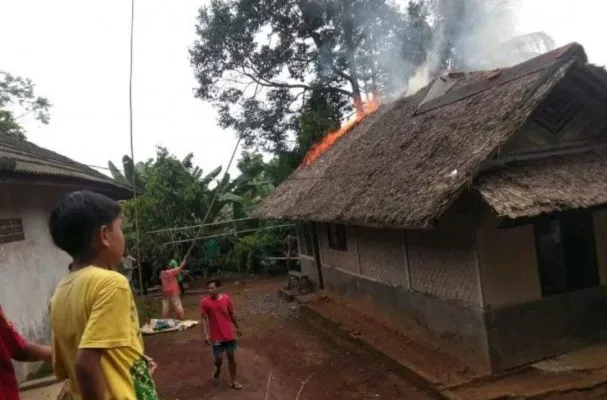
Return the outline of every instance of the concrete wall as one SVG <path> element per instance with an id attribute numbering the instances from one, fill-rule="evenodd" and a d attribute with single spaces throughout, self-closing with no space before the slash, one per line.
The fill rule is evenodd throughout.
<path id="1" fill-rule="evenodd" d="M 438 297 L 442 299 L 456 301 L 467 307 L 482 308 L 482 298 L 478 275 L 477 256 L 475 246 L 475 229 L 471 219 L 465 209 L 465 204 L 457 204 L 445 215 L 434 229 L 414 231 L 410 230 L 406 232 L 407 256 L 411 279 L 411 289 Z"/>
<path id="2" fill-rule="evenodd" d="M 20 333 L 31 340 L 48 343 L 50 339 L 50 330 L 48 312 L 48 303 L 58 281 L 67 274 L 69 257 L 54 246 L 48 234 L 47 223 L 50 210 L 64 193 L 62 190 L 47 186 L 0 184 L 0 218 L 22 218 L 25 240 L 19 242 L 0 244 L 0 302 L 6 314 L 12 321 Z M 21 379 L 38 366 L 33 365 L 19 364 L 17 371 Z"/>
<path id="3" fill-rule="evenodd" d="M 607 340 L 607 287 L 597 287 L 527 303 L 485 311 L 486 325 L 492 367 L 494 371 L 502 371 L 514 367 L 558 355 Z"/>
<path id="4" fill-rule="evenodd" d="M 528 225 L 503 229 L 498 229 L 493 222 L 476 229 L 476 239 L 480 270 L 481 284 L 483 296 L 483 303 L 485 308 L 496 308 L 538 300 L 542 298 L 535 246 L 534 230 L 532 225 Z"/>

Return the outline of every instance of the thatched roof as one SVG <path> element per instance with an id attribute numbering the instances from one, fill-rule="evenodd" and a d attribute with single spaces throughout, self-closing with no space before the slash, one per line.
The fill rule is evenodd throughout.
<path id="1" fill-rule="evenodd" d="M 544 159 L 524 162 L 518 162 L 485 172 L 481 175 L 476 186 L 483 199 L 501 216 L 513 219 L 524 217 L 530 217 L 546 213 L 570 209 L 587 208 L 607 203 L 607 151 L 598 151 L 581 154 L 549 157 Z"/>
<path id="2" fill-rule="evenodd" d="M 580 45 L 572 44 L 511 68 L 498 71 L 451 77 L 457 81 L 441 88 L 442 94 L 426 99 L 432 85 L 409 97 L 402 98 L 385 105 L 338 141 L 312 164 L 295 172 L 270 195 L 255 212 L 256 217 L 324 221 L 339 221 L 368 226 L 421 228 L 430 227 L 457 197 L 478 175 L 483 164 L 518 131 L 539 104 L 571 70 L 587 65 L 584 50 Z"/>
<path id="3" fill-rule="evenodd" d="M 131 189 L 120 184 L 111 178 L 89 167 L 57 153 L 38 146 L 30 142 L 11 135 L 0 135 L 0 182 L 25 182 L 64 185 L 88 189 L 100 192 L 120 200 L 129 198 L 132 194 Z"/>

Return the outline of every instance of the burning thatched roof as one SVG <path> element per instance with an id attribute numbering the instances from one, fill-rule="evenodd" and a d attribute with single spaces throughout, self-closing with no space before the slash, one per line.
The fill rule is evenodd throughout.
<path id="1" fill-rule="evenodd" d="M 442 94 L 426 97 L 431 87 L 425 88 L 416 94 L 384 105 L 374 114 L 342 138 L 312 164 L 297 171 L 278 187 L 254 213 L 261 218 L 294 219 L 324 221 L 340 221 L 369 226 L 423 228 L 431 226 L 455 199 L 461 191 L 477 177 L 484 162 L 488 161 L 521 127 L 540 103 L 570 71 L 587 66 L 585 53 L 580 45 L 572 44 L 511 68 L 497 71 L 453 77 L 457 82 L 443 86 Z M 485 193 L 498 193 L 499 189 L 485 183 Z"/>

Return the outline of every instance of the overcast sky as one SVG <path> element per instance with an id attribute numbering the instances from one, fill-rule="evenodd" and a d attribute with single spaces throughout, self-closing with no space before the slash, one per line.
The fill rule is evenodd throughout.
<path id="1" fill-rule="evenodd" d="M 27 121 L 28 140 L 87 164 L 106 166 L 109 158 L 119 165 L 123 154 L 129 153 L 128 82 L 130 0 L 0 0 L 0 70 L 31 78 L 37 85 L 38 94 L 49 98 L 52 104 L 50 125 Z M 218 165 L 227 163 L 236 142 L 234 133 L 224 131 L 216 125 L 216 115 L 211 106 L 193 97 L 193 90 L 196 85 L 189 62 L 188 49 L 195 38 L 194 27 L 197 10 L 206 0 L 137 0 L 136 5 L 135 40 L 134 101 L 135 158 L 140 161 L 154 155 L 156 145 L 163 145 L 182 158 L 189 152 L 195 152 L 195 162 L 207 171 Z M 524 0 L 519 25 L 521 32 L 546 31 L 560 46 L 574 40 L 584 45 L 591 62 L 607 66 L 607 47 L 603 44 L 606 30 L 604 19 L 607 2 L 595 0 Z"/>

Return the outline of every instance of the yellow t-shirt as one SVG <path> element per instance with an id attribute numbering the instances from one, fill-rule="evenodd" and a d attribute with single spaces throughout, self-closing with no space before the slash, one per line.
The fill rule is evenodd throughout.
<path id="1" fill-rule="evenodd" d="M 81 399 L 75 373 L 75 366 L 78 349 L 85 348 L 104 349 L 101 362 L 107 388 L 106 399 L 133 400 L 157 400 L 158 396 L 144 357 L 143 345 L 136 308 L 128 281 L 124 276 L 116 272 L 91 266 L 71 273 L 60 282 L 51 300 L 50 309 L 53 338 L 54 366 L 56 374 L 60 377 L 69 379 L 70 392 L 74 399 Z"/>

